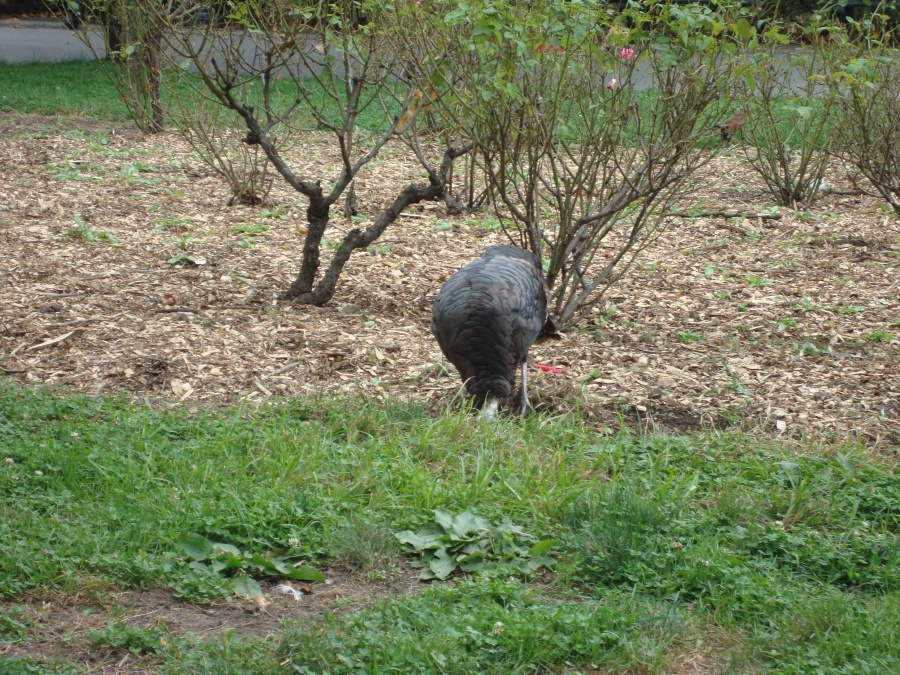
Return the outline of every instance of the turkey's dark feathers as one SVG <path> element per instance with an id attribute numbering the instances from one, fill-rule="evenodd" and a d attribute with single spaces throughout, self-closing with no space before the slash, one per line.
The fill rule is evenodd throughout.
<path id="1" fill-rule="evenodd" d="M 505 399 L 510 397 L 514 391 L 517 365 L 526 360 L 529 349 L 544 326 L 548 324 L 547 299 L 538 259 L 531 252 L 511 246 L 492 246 L 479 258 L 455 273 L 442 287 L 435 301 L 432 322 L 432 330 L 444 355 L 459 370 L 469 393 L 481 400 L 490 394 Z"/>

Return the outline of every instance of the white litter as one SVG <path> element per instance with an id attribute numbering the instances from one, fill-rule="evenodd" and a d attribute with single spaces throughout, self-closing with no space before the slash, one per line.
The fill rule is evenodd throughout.
<path id="1" fill-rule="evenodd" d="M 295 601 L 300 601 L 303 597 L 304 594 L 300 591 L 286 584 L 280 584 L 274 587 L 274 589 L 276 592 L 287 595 L 291 595 Z"/>

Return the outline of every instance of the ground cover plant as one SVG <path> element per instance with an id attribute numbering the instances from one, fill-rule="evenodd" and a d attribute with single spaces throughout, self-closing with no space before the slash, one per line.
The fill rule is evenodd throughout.
<path id="1" fill-rule="evenodd" d="M 869 456 L 860 445 L 787 444 L 741 433 L 601 436 L 572 417 L 483 424 L 465 411 L 432 417 L 421 406 L 381 404 L 363 400 L 299 400 L 274 406 L 194 413 L 29 390 L 7 383 L 0 392 L 5 447 L 2 468 L 0 586 L 7 657 L 61 656 L 108 652 L 159 665 L 171 673 L 252 661 L 272 672 L 355 672 L 358 667 L 455 672 L 572 666 L 667 670 L 686 660 L 794 672 L 885 669 L 897 660 L 900 485 L 889 460 Z M 141 606 L 115 606 L 118 589 L 166 585 L 174 596 L 192 602 L 220 602 L 242 592 L 225 569 L 192 565 L 183 542 L 187 531 L 255 553 L 279 551 L 282 559 L 317 568 L 333 579 L 340 541 L 364 513 L 371 530 L 384 523 L 402 539 L 454 513 L 459 521 L 516 522 L 515 531 L 554 543 L 540 551 L 552 573 L 536 565 L 498 565 L 469 576 L 457 570 L 446 583 L 397 594 L 347 614 L 334 596 L 324 605 L 295 603 L 283 635 L 276 641 L 235 643 L 232 637 L 202 641 L 188 625 L 140 622 Z M 95 622 L 60 642 L 46 634 L 51 614 L 40 614 L 40 598 L 58 598 L 60 593 L 85 594 Z M 357 573 L 376 585 L 419 576 L 408 555 L 396 549 L 376 566 Z M 252 577 L 271 598 L 276 573 L 244 567 Z M 327 592 L 327 584 L 312 582 L 308 599 Z"/>

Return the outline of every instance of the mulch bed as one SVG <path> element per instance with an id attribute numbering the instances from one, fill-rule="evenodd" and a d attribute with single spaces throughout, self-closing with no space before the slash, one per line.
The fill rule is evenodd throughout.
<path id="1" fill-rule="evenodd" d="M 227 206 L 227 188 L 175 134 L 143 136 L 129 126 L 7 115 L 0 117 L 0 372 L 29 384 L 46 384 L 92 394 L 130 393 L 139 398 L 176 401 L 190 408 L 322 393 L 424 401 L 435 411 L 458 399 L 460 380 L 441 371 L 441 354 L 428 329 L 433 298 L 446 278 L 490 244 L 507 242 L 501 230 L 487 228 L 487 214 L 450 217 L 441 203 L 418 205 L 397 221 L 371 251 L 353 255 L 333 301 L 325 307 L 295 306 L 277 299 L 297 274 L 305 216 L 304 199 L 277 181 L 263 206 Z M 807 213 L 781 209 L 781 220 L 671 219 L 668 231 L 605 297 L 606 303 L 585 324 L 533 349 L 532 361 L 566 368 L 565 373 L 532 372 L 529 383 L 537 408 L 557 412 L 578 408 L 600 430 L 614 429 L 618 414 L 679 429 L 740 424 L 784 435 L 858 436 L 873 447 L 900 443 L 900 223 L 869 196 L 829 194 Z M 737 156 L 716 158 L 700 176 L 689 208 L 758 214 L 774 203 L 760 180 Z M 421 180 L 421 170 L 397 148 L 390 149 L 357 180 L 361 222 L 334 216 L 326 236 L 336 243 L 350 227 L 366 225 L 407 182 Z M 304 176 L 326 178 L 336 172 L 337 159 L 325 135 L 310 133 L 291 150 L 292 165 Z M 844 191 L 850 188 L 842 166 L 832 165 L 826 180 Z"/>

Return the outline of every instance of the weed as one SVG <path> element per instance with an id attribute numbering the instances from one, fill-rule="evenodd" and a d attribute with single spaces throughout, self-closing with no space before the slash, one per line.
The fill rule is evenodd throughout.
<path id="1" fill-rule="evenodd" d="M 167 263 L 173 267 L 194 266 L 204 265 L 206 261 L 204 257 L 198 255 L 190 254 L 183 250 L 175 253 L 175 255 L 168 259 Z"/>
<path id="2" fill-rule="evenodd" d="M 614 304 L 609 304 L 605 312 L 598 317 L 594 317 L 593 322 L 595 326 L 605 326 L 611 323 L 617 311 L 617 306 Z"/>
<path id="3" fill-rule="evenodd" d="M 91 632 L 90 636 L 93 646 L 118 651 L 127 651 L 138 656 L 149 654 L 156 654 L 163 650 L 171 640 L 168 630 L 164 627 L 158 627 L 150 629 L 140 629 L 127 626 L 121 622 L 109 622 L 104 630 Z"/>
<path id="4" fill-rule="evenodd" d="M 275 205 L 269 209 L 265 209 L 261 211 L 260 216 L 263 218 L 270 218 L 284 221 L 289 219 L 288 215 L 284 213 L 284 208 L 280 205 Z"/>
<path id="5" fill-rule="evenodd" d="M 0 641 L 11 643 L 23 640 L 28 636 L 28 622 L 24 615 L 27 607 L 23 605 L 22 606 L 0 607 Z"/>
<path id="6" fill-rule="evenodd" d="M 362 517 L 355 517 L 345 526 L 335 531 L 330 544 L 326 542 L 326 546 L 336 560 L 371 572 L 388 565 L 391 559 L 401 551 L 398 541 L 387 524 Z"/>
<path id="7" fill-rule="evenodd" d="M 104 231 L 95 232 L 80 216 L 76 216 L 75 219 L 76 228 L 65 233 L 63 236 L 73 238 L 79 238 L 88 243 L 104 242 L 113 247 L 121 247 L 121 242 L 114 236 Z"/>
<path id="8" fill-rule="evenodd" d="M 371 254 L 377 256 L 385 257 L 391 254 L 391 249 L 390 245 L 373 245 L 368 246 L 366 250 Z"/>
<path id="9" fill-rule="evenodd" d="M 758 276 L 759 275 L 750 275 L 746 277 L 747 284 L 754 288 L 762 288 L 767 287 L 772 285 L 772 281 Z"/>
<path id="10" fill-rule="evenodd" d="M 690 344 L 696 342 L 704 342 L 705 340 L 704 336 L 701 334 L 688 331 L 680 331 L 676 333 L 678 341 L 683 344 Z"/>
<path id="11" fill-rule="evenodd" d="M 879 344 L 893 340 L 894 336 L 893 334 L 882 329 L 877 329 L 863 336 L 867 340 Z"/>
<path id="12" fill-rule="evenodd" d="M 488 231 L 500 230 L 502 226 L 501 221 L 493 217 L 487 216 L 481 219 L 472 219 L 466 220 L 466 224 L 472 226 L 481 228 Z"/>
<path id="13" fill-rule="evenodd" d="M 267 225 L 254 223 L 250 221 L 226 228 L 226 232 L 235 234 L 256 235 L 264 234 L 270 232 L 270 227 Z"/>
<path id="14" fill-rule="evenodd" d="M 784 331 L 793 328 L 797 327 L 797 321 L 792 317 L 786 317 L 778 320 L 775 324 L 779 331 Z"/>
<path id="15" fill-rule="evenodd" d="M 162 231 L 189 232 L 194 230 L 195 224 L 193 220 L 186 218 L 180 218 L 173 216 L 154 220 L 155 229 Z"/>
<path id="16" fill-rule="evenodd" d="M 853 316 L 867 311 L 865 307 L 844 304 L 846 305 L 825 305 L 822 307 L 824 310 L 833 312 L 848 316 Z"/>
<path id="17" fill-rule="evenodd" d="M 237 595 L 251 598 L 261 595 L 261 589 L 254 579 L 243 575 L 270 576 L 301 581 L 324 581 L 324 577 L 318 570 L 298 562 L 291 562 L 288 557 L 277 551 L 271 551 L 265 556 L 247 551 L 243 552 L 233 545 L 212 542 L 205 537 L 195 533 L 186 533 L 176 539 L 175 544 L 180 551 L 192 559 L 190 568 L 201 572 L 230 573 L 243 572 L 235 580 L 234 591 Z"/>
<path id="18" fill-rule="evenodd" d="M 537 541 L 509 522 L 493 525 L 486 519 L 467 511 L 454 516 L 440 509 L 436 509 L 434 522 L 414 533 L 409 530 L 397 533 L 397 539 L 402 543 L 411 546 L 419 558 L 415 565 L 423 568 L 419 578 L 426 579 L 447 579 L 454 571 L 473 572 L 506 569 L 521 572 L 531 572 L 554 563 L 553 559 L 544 554 L 553 546 L 552 540 Z"/>
<path id="19" fill-rule="evenodd" d="M 159 179 L 145 177 L 141 174 L 154 173 L 158 170 L 147 163 L 140 160 L 137 160 L 129 164 L 122 165 L 119 169 L 119 174 L 121 182 L 151 185 L 159 181 Z"/>

